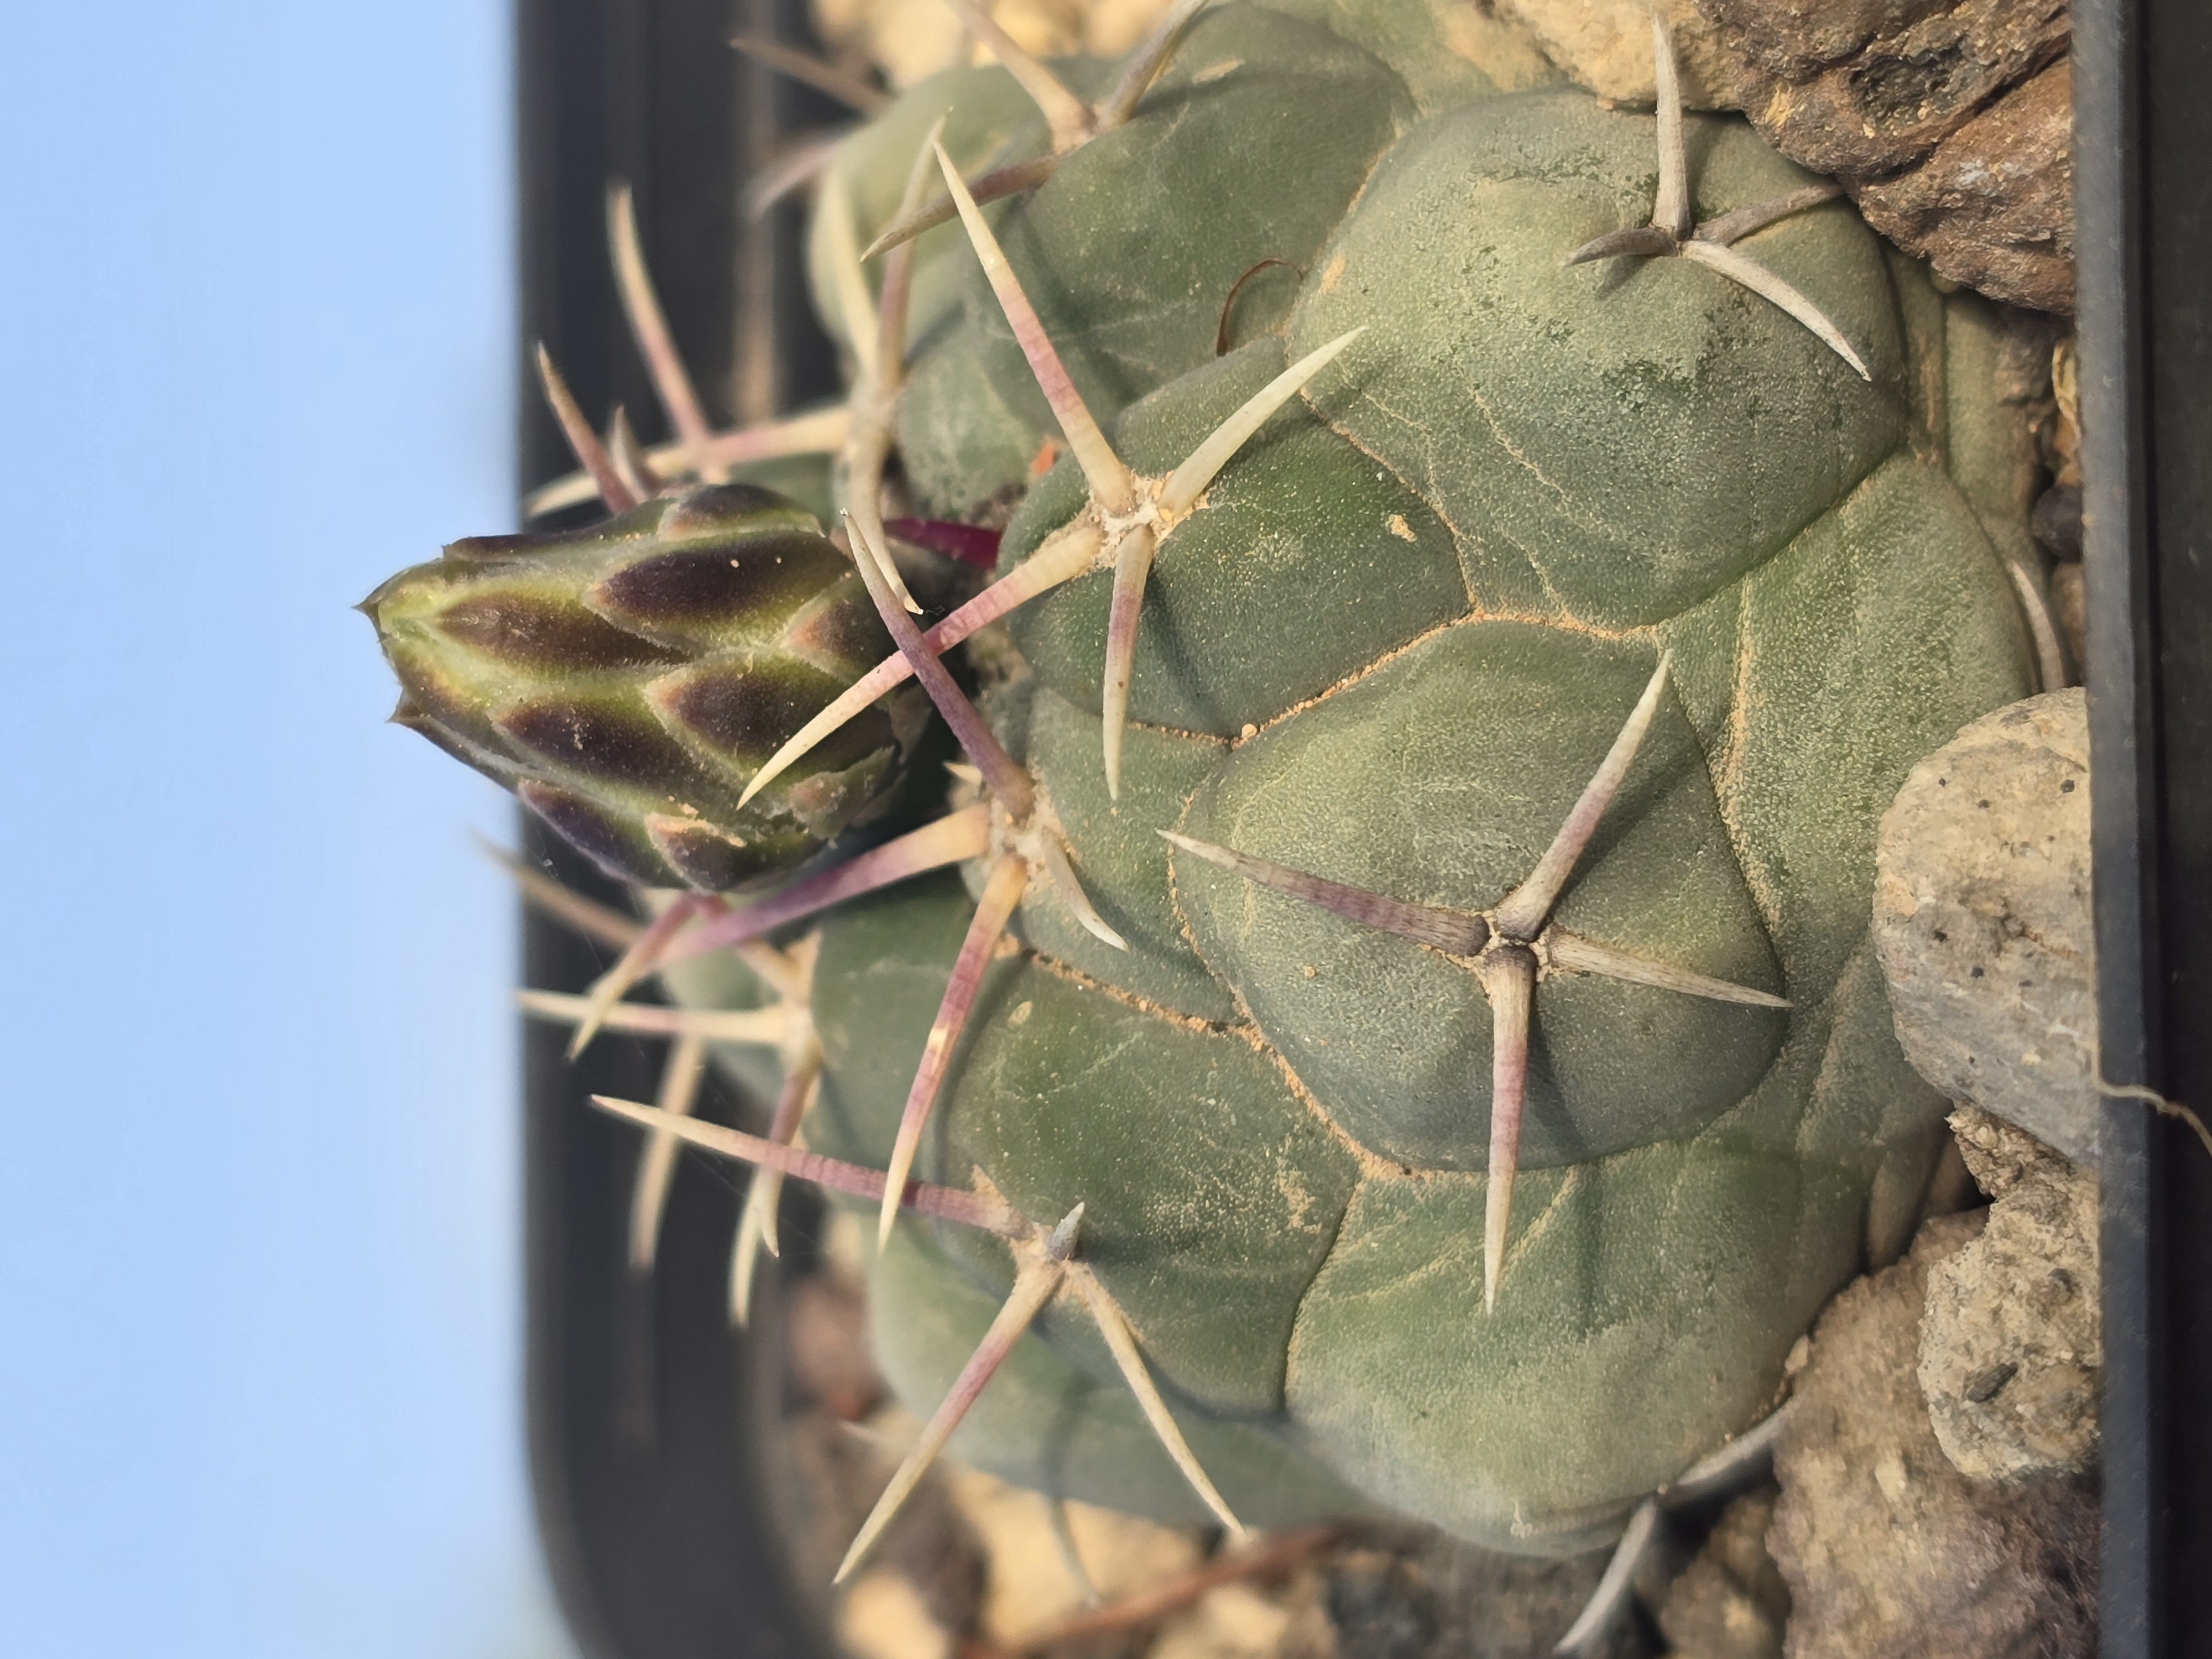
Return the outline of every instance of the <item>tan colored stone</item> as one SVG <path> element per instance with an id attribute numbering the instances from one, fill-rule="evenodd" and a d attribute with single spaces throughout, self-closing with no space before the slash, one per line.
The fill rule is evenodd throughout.
<path id="1" fill-rule="evenodd" d="M 1982 1236 L 1929 1271 L 1917 1371 L 1937 1440 L 1955 1468 L 1977 1480 L 2014 1481 L 2088 1471 L 2095 1462 L 2102 1350 L 2098 1295 L 2098 1193 L 2095 1176 L 2013 1126 L 1969 1107 L 1954 1113 L 1952 1122 L 1970 1169 L 1995 1200 Z"/>
<path id="2" fill-rule="evenodd" d="M 1526 25 L 1551 60 L 1577 83 L 1611 100 L 1649 103 L 1656 96 L 1650 3 L 1645 0 L 1494 0 L 1494 10 Z M 1736 106 L 1731 62 L 1719 37 L 1722 25 L 1701 9 L 1698 0 L 1665 0 L 1665 9 L 1674 33 L 1686 104 L 1699 110 Z"/>
<path id="3" fill-rule="evenodd" d="M 1917 1070 L 1950 1099 L 1971 1101 L 2077 1158 L 2094 1163 L 2101 1110 L 2094 1086 L 2095 1015 L 2090 884 L 2087 729 L 2084 695 L 2079 688 L 2032 697 L 1976 720 L 1913 769 L 1880 827 L 1872 939 L 1887 981 L 1899 1042 Z"/>
<path id="4" fill-rule="evenodd" d="M 1781 1659 L 1784 1629 L 1789 1613 L 1789 1593 L 1764 1542 L 1777 1499 L 1773 1491 L 1745 1493 L 1729 1504 L 1698 1554 L 1668 1589 L 1656 1616 L 1671 1654 L 1678 1659 Z"/>
<path id="5" fill-rule="evenodd" d="M 1294 1615 L 1291 1607 L 1249 1583 L 1229 1583 L 1210 1589 L 1194 1606 L 1164 1624 L 1148 1650 L 1146 1659 L 1275 1659 L 1290 1635 Z"/>
<path id="6" fill-rule="evenodd" d="M 1775 1456 L 1781 1495 L 1766 1541 L 1792 1598 L 1785 1652 L 1790 1659 L 2003 1659 L 2030 1653 L 2049 1659 L 2084 1659 L 2094 1651 L 2098 1519 L 2094 1491 L 2087 1482 L 2055 1479 L 2002 1486 L 1971 1481 L 1953 1465 L 1935 1437 L 1916 1374 L 1927 1273 L 1972 1241 L 1984 1219 L 1978 1211 L 1929 1222 L 1905 1261 L 1846 1288 L 1820 1317 Z"/>
<path id="7" fill-rule="evenodd" d="M 955 1462 L 941 1466 L 956 1510 L 980 1538 L 988 1566 L 981 1621 L 983 1634 L 1000 1646 L 1012 1645 L 1079 1610 L 1085 1604 L 1085 1587 L 1073 1575 L 1056 1537 L 1047 1498 Z M 1203 1553 L 1192 1533 L 1089 1504 L 1067 1504 L 1068 1530 L 1085 1573 L 1101 1597 L 1112 1601 L 1196 1566 Z"/>
<path id="8" fill-rule="evenodd" d="M 921 1595 L 902 1572 L 881 1566 L 867 1571 L 853 1582 L 838 1605 L 836 1630 L 841 1645 L 853 1659 L 951 1659 L 953 1635 L 934 1621 Z"/>

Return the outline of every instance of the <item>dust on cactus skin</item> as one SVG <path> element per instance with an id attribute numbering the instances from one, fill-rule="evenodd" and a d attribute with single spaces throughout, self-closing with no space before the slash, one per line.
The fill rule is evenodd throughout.
<path id="1" fill-rule="evenodd" d="M 1833 201 L 1741 234 L 1765 286 L 1708 256 L 1565 264 L 1594 240 L 1656 222 L 1686 254 L 1692 228 L 1817 185 L 1733 120 L 1687 123 L 1685 211 L 1668 213 L 1655 122 L 1486 61 L 1420 0 L 1206 9 L 1125 125 L 1059 154 L 1041 186 L 981 208 L 1138 503 L 1289 365 L 1362 332 L 1179 509 L 1149 521 L 1149 574 L 1113 555 L 1133 522 L 1095 453 L 1066 453 L 1070 398 L 1040 392 L 1018 326 L 950 225 L 912 252 L 913 325 L 895 428 L 906 492 L 924 517 L 1007 521 L 1000 569 L 1015 574 L 1096 533 L 1102 559 L 964 648 L 991 686 L 969 744 L 994 780 L 1020 774 L 1031 799 L 963 807 L 991 876 L 1062 850 L 1073 881 L 1016 884 L 1011 950 L 972 921 L 984 862 L 860 898 L 823 922 L 811 996 L 823 1067 L 806 1140 L 872 1208 L 927 1097 L 909 1198 L 939 1208 L 899 1224 L 876 1272 L 875 1337 L 890 1380 L 918 1410 L 975 1394 L 978 1354 L 1006 1356 L 951 1443 L 976 1463 L 1046 1491 L 1196 1519 L 1191 1470 L 1139 1425 L 1153 1377 L 1218 1494 L 1241 1519 L 1273 1522 L 1372 1504 L 1508 1550 L 1581 1550 L 1776 1402 L 1786 1352 L 1832 1290 L 1910 1231 L 1944 1107 L 1902 1060 L 1867 944 L 1875 823 L 1914 760 L 2033 681 L 2027 640 L 1992 538 L 2017 533 L 1990 389 L 1966 372 L 1986 308 L 1941 295 Z M 1648 736 L 1546 921 L 1618 953 L 1787 1001 L 1778 1009 L 1551 968 L 1534 986 L 1516 1189 L 1502 1255 L 1486 1247 L 1497 1019 L 1473 958 L 1309 903 L 1195 845 L 1439 913 L 1491 916 L 1543 858 L 1663 657 L 1670 665 Z M 864 246 L 915 195 L 915 150 L 938 115 L 971 173 L 1036 155 L 1048 140 L 998 70 L 925 82 L 847 147 L 815 239 L 822 308 L 861 339 L 840 247 Z M 1127 643 L 1126 728 L 1110 714 L 1114 639 Z M 1081 1210 L 1075 1255 L 1047 1260 L 1048 1228 Z M 1005 1225 L 946 1224 L 977 1193 Z M 797 1155 L 752 1142 L 740 1154 L 798 1172 Z M 1082 64 L 1068 77 L 1086 94 L 1114 76 Z"/>

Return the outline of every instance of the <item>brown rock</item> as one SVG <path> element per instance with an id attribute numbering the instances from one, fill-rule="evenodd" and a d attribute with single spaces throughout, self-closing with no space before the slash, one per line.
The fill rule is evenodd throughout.
<path id="1" fill-rule="evenodd" d="M 1740 86 L 1747 112 L 1768 139 L 1800 163 L 1825 173 L 1856 176 L 1886 173 L 1917 162 L 2009 88 L 2024 82 L 2063 52 L 2069 31 L 2066 0 L 1965 0 L 1952 5 L 1856 5 L 1846 13 L 1893 15 L 1893 27 L 1862 35 L 1857 28 L 1838 28 L 1825 8 L 1806 18 L 1798 5 L 1766 0 L 1705 0 L 1747 72 Z"/>
<path id="2" fill-rule="evenodd" d="M 2062 60 L 2010 91 L 1943 139 L 1925 160 L 1890 179 L 1864 182 L 1856 192 L 1861 210 L 1870 223 L 1907 251 L 1928 257 L 1938 274 L 2013 303 L 2070 315 L 2074 307 L 2070 137 L 2071 101 L 2070 64 Z"/>
<path id="3" fill-rule="evenodd" d="M 2059 1479 L 2008 1486 L 1978 1485 L 1958 1472 L 1936 1441 L 1916 1376 L 1926 1273 L 1977 1234 L 1983 1218 L 1975 1212 L 1929 1222 L 1905 1261 L 1849 1286 L 1820 1317 L 1775 1457 L 1781 1496 L 1766 1540 L 1792 1599 L 1786 1652 L 1790 1659 L 2084 1659 L 2094 1651 L 2098 1513 L 2087 1483 Z"/>
<path id="4" fill-rule="evenodd" d="M 1929 257 L 1937 274 L 2010 302 L 2060 313 L 2072 310 L 2069 19 L 2065 0 L 1698 0 L 1726 58 L 1735 98 L 1765 137 L 1800 164 L 1843 179 L 1872 224 L 1910 253 Z"/>

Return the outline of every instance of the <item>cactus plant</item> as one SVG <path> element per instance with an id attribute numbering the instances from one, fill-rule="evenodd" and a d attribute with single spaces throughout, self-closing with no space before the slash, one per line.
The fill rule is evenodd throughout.
<path id="1" fill-rule="evenodd" d="M 812 246 L 817 302 L 856 369 L 842 443 L 846 549 L 895 649 L 765 760 L 746 754 L 738 813 L 892 744 L 902 682 L 918 679 L 967 751 L 940 821 L 764 898 L 663 926 L 628 958 L 698 1009 L 762 1000 L 726 947 L 821 915 L 805 973 L 766 963 L 808 1039 L 770 1135 L 755 1138 L 620 1102 L 665 1151 L 678 1137 L 853 1194 L 884 1217 L 872 1315 L 882 1364 L 932 1425 L 903 1480 L 949 1436 L 983 1465 L 1046 1490 L 1152 1511 L 1262 1522 L 1376 1505 L 1505 1549 L 1585 1549 L 1774 1407 L 1790 1349 L 1827 1295 L 1910 1231 L 1944 1105 L 1901 1060 L 1867 942 L 1875 826 L 1906 769 L 1966 720 L 2032 689 L 2035 659 L 1991 527 L 2024 507 L 1993 484 L 1991 390 L 1960 369 L 1987 313 L 1882 247 L 1845 204 L 1733 120 L 1683 118 L 1662 61 L 1659 116 L 1602 107 L 1427 0 L 1276 0 L 1179 8 L 1133 63 L 958 70 L 917 88 L 847 143 L 825 175 Z M 1001 530 L 998 582 L 944 617 L 917 618 L 885 553 L 887 473 L 921 520 Z M 644 523 L 622 517 L 576 543 L 580 568 Z"/>

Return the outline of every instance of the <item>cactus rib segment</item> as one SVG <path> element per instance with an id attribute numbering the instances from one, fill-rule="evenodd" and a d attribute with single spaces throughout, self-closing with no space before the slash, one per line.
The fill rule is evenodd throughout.
<path id="1" fill-rule="evenodd" d="M 1491 1006 L 1492 1081 L 1484 1225 L 1483 1277 L 1486 1311 L 1494 1311 L 1510 1218 L 1527 1089 L 1534 988 L 1543 969 L 1594 974 L 1747 1006 L 1788 1007 L 1783 999 L 1600 945 L 1550 925 L 1550 915 L 1650 733 L 1670 674 L 1673 654 L 1664 651 L 1636 703 L 1534 868 L 1493 910 L 1477 915 L 1408 903 L 1169 831 L 1159 832 L 1170 844 L 1254 882 L 1374 928 L 1437 947 L 1470 965 Z"/>

